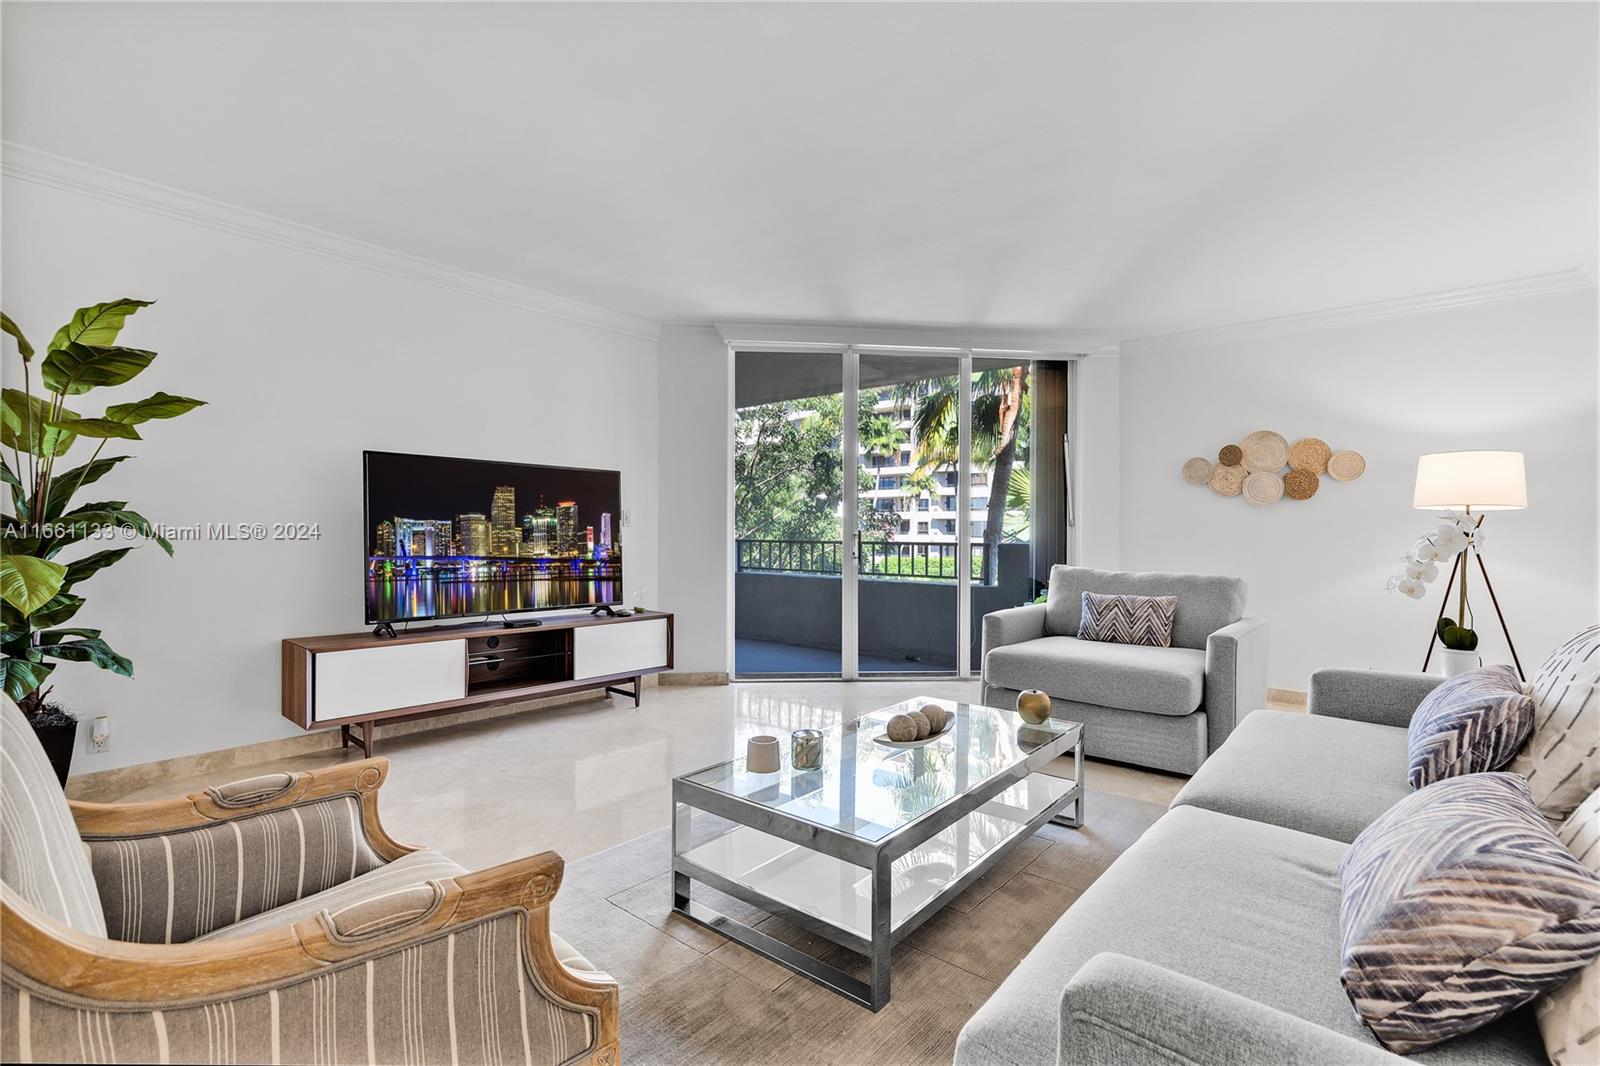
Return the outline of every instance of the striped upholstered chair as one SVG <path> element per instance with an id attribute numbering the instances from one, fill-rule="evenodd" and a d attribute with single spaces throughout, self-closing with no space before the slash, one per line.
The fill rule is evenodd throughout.
<path id="1" fill-rule="evenodd" d="M 439 853 L 400 846 L 381 829 L 375 806 L 388 762 L 374 758 L 312 773 L 268 775 L 164 802 L 118 805 L 68 803 L 32 731 L 10 699 L 0 707 L 0 1058 L 7 1062 L 510 1063 L 617 1063 L 618 986 L 550 932 L 548 914 L 564 865 L 550 852 L 471 874 Z"/>

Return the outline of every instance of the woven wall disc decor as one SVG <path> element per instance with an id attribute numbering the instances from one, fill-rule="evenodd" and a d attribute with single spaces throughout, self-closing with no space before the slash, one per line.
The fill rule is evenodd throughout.
<path id="1" fill-rule="evenodd" d="M 1250 474 L 1244 482 L 1242 493 L 1246 500 L 1253 505 L 1264 507 L 1278 501 L 1284 495 L 1284 480 L 1276 472 L 1258 471 Z"/>
<path id="2" fill-rule="evenodd" d="M 1360 477 L 1365 472 L 1366 462 L 1363 456 L 1354 451 L 1342 450 L 1332 454 L 1328 466 L 1328 473 L 1330 477 L 1342 482 L 1352 481 Z"/>
<path id="3" fill-rule="evenodd" d="M 1291 500 L 1307 500 L 1316 494 L 1320 480 L 1316 472 L 1306 469 L 1295 468 L 1288 471 L 1283 477 L 1283 494 Z"/>
<path id="4" fill-rule="evenodd" d="M 1259 430 L 1246 435 L 1240 443 L 1220 446 L 1215 464 L 1201 457 L 1189 458 L 1183 465 L 1183 477 L 1188 484 L 1208 486 L 1214 494 L 1225 497 L 1242 496 L 1254 506 L 1267 507 L 1285 497 L 1301 502 L 1318 495 L 1324 475 L 1340 482 L 1354 480 L 1362 475 L 1367 463 L 1359 453 L 1349 450 L 1335 451 L 1321 438 L 1309 436 L 1297 439 L 1291 447 L 1284 436 L 1269 430 Z"/>
<path id="5" fill-rule="evenodd" d="M 1240 495 L 1249 473 L 1241 466 L 1231 466 L 1218 464 L 1211 469 L 1209 486 L 1216 495 L 1227 497 Z"/>
<path id="6" fill-rule="evenodd" d="M 1296 470 L 1304 470 L 1319 475 L 1326 472 L 1328 463 L 1333 451 L 1323 440 L 1313 437 L 1307 437 L 1295 442 L 1290 448 L 1289 459 L 1289 466 Z"/>
<path id="7" fill-rule="evenodd" d="M 1289 461 L 1289 450 L 1287 440 L 1275 431 L 1261 430 L 1247 435 L 1241 443 L 1244 467 L 1250 471 L 1277 472 Z"/>

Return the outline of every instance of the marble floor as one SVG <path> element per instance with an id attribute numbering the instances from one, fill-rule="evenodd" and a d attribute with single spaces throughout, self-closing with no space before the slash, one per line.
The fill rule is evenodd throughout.
<path id="1" fill-rule="evenodd" d="M 571 862 L 667 825 L 671 778 L 730 757 L 751 735 L 830 725 L 919 694 L 977 700 L 978 681 L 913 681 L 812 682 L 808 681 L 743 683 L 726 686 L 664 686 L 648 688 L 640 708 L 621 698 L 598 699 L 431 732 L 378 738 L 378 750 L 392 765 L 379 802 L 382 819 L 391 836 L 407 844 L 438 848 L 474 870 L 543 850 L 556 850 Z M 120 797 L 125 800 L 167 798 L 257 773 L 322 766 L 360 757 L 355 749 L 261 763 L 188 778 L 173 778 Z M 1085 775 L 1088 787 L 1165 805 L 1183 783 L 1184 777 L 1090 761 Z"/>

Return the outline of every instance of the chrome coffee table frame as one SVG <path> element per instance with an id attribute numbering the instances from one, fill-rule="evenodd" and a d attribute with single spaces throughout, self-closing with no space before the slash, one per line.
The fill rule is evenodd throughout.
<path id="1" fill-rule="evenodd" d="M 672 833 L 673 911 L 875 1012 L 890 1002 L 892 942 L 909 934 L 987 872 L 1046 823 L 1080 828 L 1084 815 L 1082 725 L 1052 721 L 1057 736 L 1002 771 L 878 840 L 868 840 L 690 780 L 694 776 L 726 765 L 722 762 L 674 779 Z M 865 938 L 731 879 L 679 854 L 679 833 L 686 832 L 690 806 L 871 872 L 870 936 Z M 1034 814 L 1006 843 L 993 849 L 891 931 L 891 863 L 1070 751 L 1074 767 L 1072 787 Z M 870 981 L 866 982 L 717 911 L 691 896 L 691 881 L 698 881 L 870 959 Z M 1071 803 L 1072 814 L 1061 813 Z"/>

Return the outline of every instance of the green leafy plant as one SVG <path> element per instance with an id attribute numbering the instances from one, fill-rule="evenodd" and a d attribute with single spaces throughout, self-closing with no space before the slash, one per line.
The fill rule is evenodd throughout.
<path id="1" fill-rule="evenodd" d="M 132 456 L 101 456 L 109 441 L 140 441 L 139 424 L 176 417 L 202 405 L 205 401 L 158 392 L 138 401 L 108 405 L 100 416 L 85 416 L 68 407 L 68 398 L 127 383 L 152 363 L 157 353 L 115 344 L 127 318 L 153 301 L 122 299 L 81 308 L 54 335 L 41 358 L 11 316 L 0 313 L 0 330 L 13 338 L 22 364 L 24 388 L 0 390 L 0 446 L 10 451 L 10 459 L 0 452 L 0 477 L 9 489 L 9 506 L 0 536 L 0 668 L 4 691 L 32 718 L 49 710 L 47 681 L 59 661 L 89 663 L 131 678 L 132 662 L 109 647 L 98 629 L 65 626 L 85 604 L 77 585 L 128 555 L 133 546 L 106 548 L 65 560 L 62 554 L 113 533 L 150 540 L 172 555 L 172 545 L 124 501 L 113 500 L 74 504 L 73 496 Z M 82 438 L 98 442 L 87 463 L 58 471 L 56 463 Z M 35 366 L 44 394 L 32 393 Z"/>
<path id="2" fill-rule="evenodd" d="M 1440 617 L 1437 627 L 1437 633 L 1442 644 L 1449 650 L 1474 651 L 1478 645 L 1478 636 L 1474 630 L 1458 625 L 1454 619 L 1447 617 Z"/>

